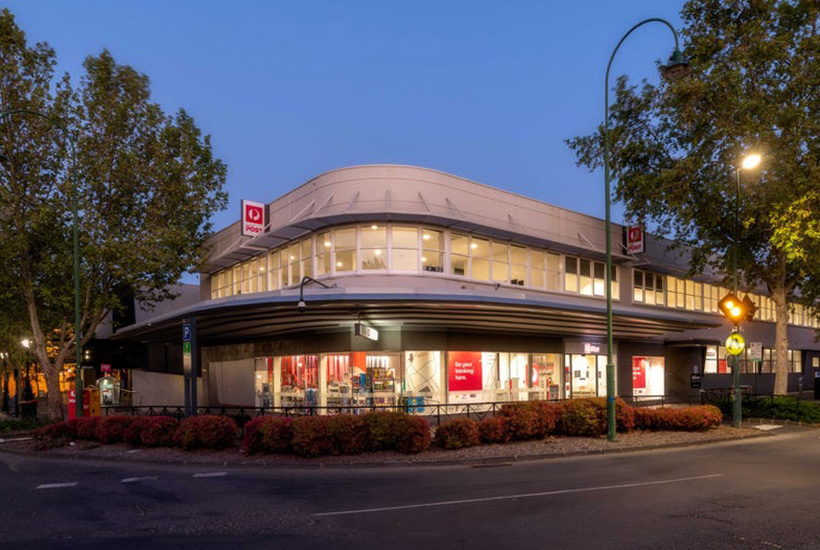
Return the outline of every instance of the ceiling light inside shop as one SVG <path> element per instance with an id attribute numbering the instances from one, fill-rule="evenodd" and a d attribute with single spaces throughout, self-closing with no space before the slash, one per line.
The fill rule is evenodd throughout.
<path id="1" fill-rule="evenodd" d="M 382 253 L 382 251 L 377 249 L 377 250 L 374 251 L 374 253 L 376 256 L 380 256 Z"/>

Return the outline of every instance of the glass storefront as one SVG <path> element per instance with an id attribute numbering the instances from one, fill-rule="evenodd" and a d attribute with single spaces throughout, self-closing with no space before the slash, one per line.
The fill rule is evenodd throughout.
<path id="1" fill-rule="evenodd" d="M 357 352 L 258 358 L 255 362 L 255 407 L 359 407 L 404 405 L 411 412 L 422 412 L 426 405 L 444 404 L 561 399 L 566 396 L 560 354 L 499 353 L 495 352 L 451 352 L 421 350 L 401 352 Z"/>

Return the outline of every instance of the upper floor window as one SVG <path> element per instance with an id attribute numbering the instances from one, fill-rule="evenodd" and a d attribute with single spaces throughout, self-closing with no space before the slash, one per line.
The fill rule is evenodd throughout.
<path id="1" fill-rule="evenodd" d="M 297 286 L 304 276 L 323 277 L 352 272 L 379 271 L 394 273 L 445 273 L 478 281 L 595 296 L 605 296 L 605 266 L 603 262 L 575 257 L 566 257 L 560 254 L 478 236 L 425 227 L 385 224 L 372 224 L 324 231 L 250 259 L 212 275 L 212 298 Z M 618 298 L 618 268 L 613 268 L 613 297 Z"/>

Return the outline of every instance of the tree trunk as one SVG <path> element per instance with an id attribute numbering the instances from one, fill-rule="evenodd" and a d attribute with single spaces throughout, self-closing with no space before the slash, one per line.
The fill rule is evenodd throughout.
<path id="1" fill-rule="evenodd" d="M 47 407 L 49 419 L 53 421 L 59 421 L 64 419 L 64 414 L 62 402 L 62 396 L 59 383 L 59 374 L 62 370 L 64 362 L 57 360 L 53 362 L 49 362 L 46 366 L 41 364 L 41 369 L 46 380 L 47 396 Z M 79 369 L 77 371 L 79 375 Z"/>
<path id="2" fill-rule="evenodd" d="M 776 321 L 775 342 L 775 372 L 774 395 L 786 395 L 788 391 L 788 373 L 789 369 L 788 352 L 789 345 L 788 340 L 788 311 L 786 285 L 785 254 L 777 250 L 777 270 L 775 284 L 772 288 L 772 298 L 775 304 Z"/>

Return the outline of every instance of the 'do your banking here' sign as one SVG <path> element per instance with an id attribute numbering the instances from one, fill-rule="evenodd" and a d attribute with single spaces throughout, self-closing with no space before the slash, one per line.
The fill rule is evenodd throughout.
<path id="1" fill-rule="evenodd" d="M 241 234 L 244 236 L 256 236 L 261 234 L 264 230 L 265 215 L 264 214 L 264 204 L 246 200 L 242 200 L 241 205 L 242 210 L 241 223 Z"/>

